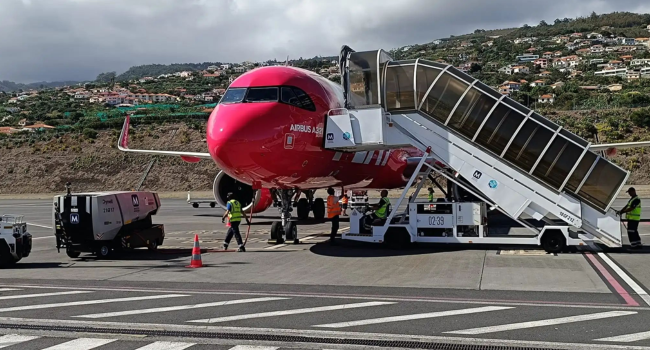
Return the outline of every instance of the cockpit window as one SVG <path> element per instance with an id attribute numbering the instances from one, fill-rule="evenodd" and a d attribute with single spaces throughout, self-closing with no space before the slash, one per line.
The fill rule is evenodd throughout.
<path id="1" fill-rule="evenodd" d="M 315 111 L 315 106 L 309 96 L 305 92 L 300 89 L 293 87 L 282 87 L 282 94 L 281 101 L 288 104 L 311 111 Z"/>
<path id="2" fill-rule="evenodd" d="M 235 103 L 242 102 L 244 97 L 246 94 L 246 88 L 231 88 L 226 91 L 226 92 L 220 101 L 220 103 Z"/>
<path id="3" fill-rule="evenodd" d="M 277 102 L 279 98 L 279 92 L 277 87 L 265 87 L 263 88 L 250 88 L 246 96 L 245 101 L 248 102 Z"/>

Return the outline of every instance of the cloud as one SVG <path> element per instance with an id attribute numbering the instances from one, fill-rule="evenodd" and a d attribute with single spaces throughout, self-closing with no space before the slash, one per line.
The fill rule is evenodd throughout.
<path id="1" fill-rule="evenodd" d="M 566 0 L 550 5 L 546 2 L 513 0 L 414 0 L 392 1 L 362 0 L 134 0 L 1 0 L 0 7 L 0 79 L 27 82 L 46 80 L 87 80 L 104 71 L 123 71 L 136 64 L 217 61 L 228 62 L 253 61 L 290 57 L 312 57 L 318 55 L 337 55 L 341 45 L 347 44 L 357 50 L 384 48 L 389 49 L 410 44 L 427 42 L 454 34 L 465 34 L 478 28 L 487 29 L 504 28 L 526 24 L 534 25 L 543 19 L 551 22 L 556 18 L 560 18 L 618 11 L 647 12 L 650 8 L 645 0 Z"/>

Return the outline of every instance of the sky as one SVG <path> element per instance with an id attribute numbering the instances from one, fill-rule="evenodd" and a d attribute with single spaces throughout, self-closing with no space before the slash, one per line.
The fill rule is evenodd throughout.
<path id="1" fill-rule="evenodd" d="M 276 59 L 337 55 L 342 45 L 347 45 L 358 51 L 380 49 L 388 50 L 399 47 L 472 32 L 476 29 L 494 29 L 537 24 L 542 20 L 552 23 L 556 18 L 587 16 L 593 11 L 600 14 L 618 11 L 650 13 L 650 0 L 572 0 L 550 1 L 526 0 L 218 0 L 0 0 L 0 79 L 26 83 L 41 81 L 92 80 L 101 72 L 114 71 L 121 74 L 131 66 L 154 63 L 221 62 L 262 61 Z"/>

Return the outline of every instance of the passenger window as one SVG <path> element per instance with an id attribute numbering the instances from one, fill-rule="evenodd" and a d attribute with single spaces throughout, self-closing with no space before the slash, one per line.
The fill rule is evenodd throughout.
<path id="1" fill-rule="evenodd" d="M 277 87 L 266 87 L 264 88 L 250 88 L 246 97 L 246 102 L 277 102 L 279 93 Z"/>
<path id="2" fill-rule="evenodd" d="M 226 91 L 226 92 L 220 101 L 220 103 L 235 103 L 242 102 L 247 90 L 246 88 L 231 88 Z"/>

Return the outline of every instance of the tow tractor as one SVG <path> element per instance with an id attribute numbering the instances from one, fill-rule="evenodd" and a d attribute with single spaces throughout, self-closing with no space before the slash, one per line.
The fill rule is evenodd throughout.
<path id="1" fill-rule="evenodd" d="M 6 267 L 14 264 L 23 258 L 28 257 L 32 248 L 32 236 L 27 231 L 27 225 L 22 215 L 4 215 L 0 217 L 0 267 Z"/>

